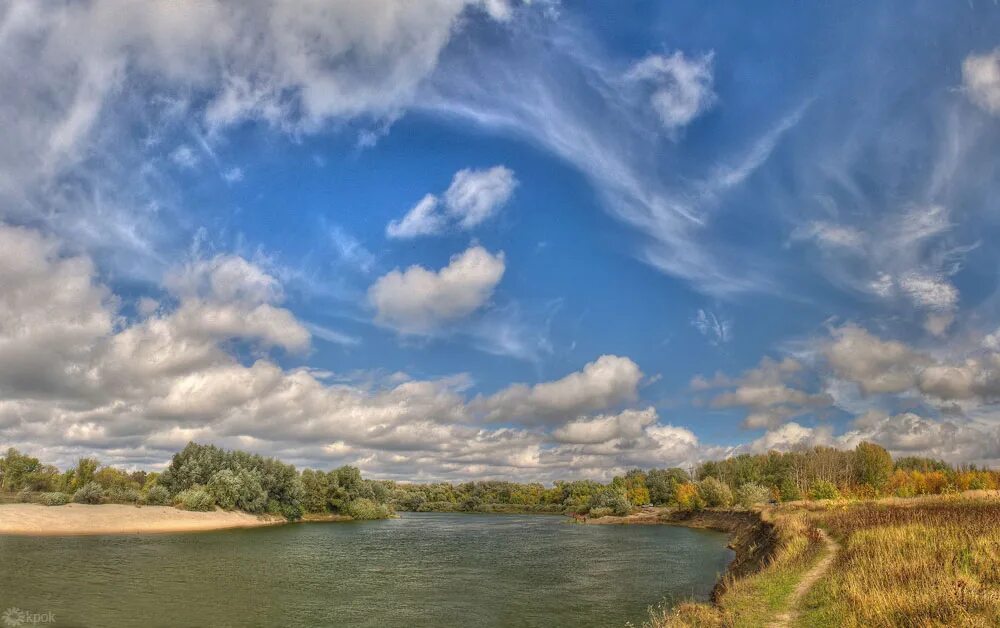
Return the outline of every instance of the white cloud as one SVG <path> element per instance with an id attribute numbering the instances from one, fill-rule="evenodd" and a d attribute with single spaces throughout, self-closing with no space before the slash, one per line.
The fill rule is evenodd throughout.
<path id="1" fill-rule="evenodd" d="M 719 317 L 713 312 L 703 309 L 699 309 L 692 321 L 692 325 L 704 336 L 708 338 L 710 343 L 714 345 L 724 344 L 732 340 L 732 321 Z"/>
<path id="2" fill-rule="evenodd" d="M 330 375 L 305 368 L 284 370 L 266 355 L 268 346 L 297 347 L 309 338 L 302 324 L 277 306 L 283 295 L 277 280 L 247 260 L 227 255 L 192 261 L 171 274 L 165 285 L 170 298 L 143 308 L 143 318 L 132 322 L 118 317 L 116 298 L 98 281 L 90 258 L 63 254 L 59 242 L 23 228 L 0 228 L 0 440 L 64 466 L 83 454 L 120 464 L 159 465 L 191 439 L 281 456 L 298 464 L 328 466 L 350 462 L 377 476 L 419 479 L 496 477 L 551 479 L 571 474 L 602 478 L 629 465 L 693 461 L 702 450 L 691 431 L 658 423 L 654 409 L 625 411 L 613 418 L 579 416 L 633 400 L 642 372 L 627 358 L 604 356 L 565 378 L 532 386 L 513 385 L 487 398 L 464 399 L 468 376 L 421 381 L 398 376 L 376 377 L 362 384 L 324 383 Z M 526 430 L 523 424 L 486 429 L 481 422 L 490 413 L 517 414 L 579 420 L 564 434 L 575 442 L 561 442 L 545 429 Z M 230 338 L 256 345 L 256 360 L 245 366 L 231 353 Z"/>
<path id="3" fill-rule="evenodd" d="M 465 169 L 456 172 L 450 185 L 441 199 L 433 194 L 426 194 L 401 220 L 392 220 L 387 224 L 386 235 L 391 238 L 404 239 L 439 234 L 451 228 L 467 231 L 477 226 L 497 213 L 509 200 L 517 184 L 513 171 L 499 164 L 491 168 L 479 170 Z"/>
<path id="4" fill-rule="evenodd" d="M 444 196 L 446 210 L 457 220 L 459 228 L 466 230 L 476 226 L 493 216 L 510 198 L 517 184 L 513 171 L 503 166 L 496 166 L 483 170 L 464 169 L 457 172 Z"/>
<path id="5" fill-rule="evenodd" d="M 527 423 L 561 422 L 586 412 L 599 411 L 635 399 L 642 372 L 632 359 L 611 355 L 603 355 L 595 361 L 587 364 L 582 371 L 572 373 L 558 380 L 533 385 L 515 384 L 491 396 L 477 400 L 475 407 L 483 413 L 488 421 L 495 422 L 519 421 Z"/>
<path id="6" fill-rule="evenodd" d="M 629 80 L 647 83 L 653 86 L 650 102 L 662 125 L 667 129 L 673 131 L 685 126 L 707 110 L 714 104 L 716 97 L 712 90 L 713 80 L 712 65 L 714 53 L 709 53 L 698 58 L 689 59 L 679 50 L 669 56 L 650 55 L 633 66 L 627 75 Z"/>
<path id="7" fill-rule="evenodd" d="M 711 405 L 717 408 L 737 407 L 748 409 L 742 426 L 749 429 L 770 428 L 796 417 L 831 405 L 833 401 L 829 394 L 822 392 L 809 393 L 801 388 L 795 377 L 803 370 L 802 364 L 795 359 L 787 357 L 779 362 L 765 357 L 758 366 L 745 372 L 740 378 L 734 380 L 718 375 L 713 381 L 698 376 L 691 382 L 694 390 L 705 390 L 716 387 L 733 388 L 712 398 Z"/>
<path id="8" fill-rule="evenodd" d="M 446 218 L 437 211 L 439 203 L 438 198 L 432 194 L 427 194 L 400 220 L 393 220 L 388 223 L 386 230 L 387 237 L 397 239 L 406 239 L 441 233 L 446 227 Z"/>
<path id="9" fill-rule="evenodd" d="M 417 265 L 411 266 L 404 271 L 396 269 L 381 277 L 369 288 L 368 297 L 376 312 L 376 321 L 406 334 L 422 334 L 431 332 L 444 323 L 464 318 L 485 305 L 505 272 L 504 252 L 492 254 L 481 246 L 475 246 L 451 257 L 448 265 L 436 272 Z"/>
<path id="10" fill-rule="evenodd" d="M 184 169 L 193 169 L 198 165 L 200 160 L 191 148 L 186 145 L 181 145 L 170 154 L 171 160 L 178 166 Z"/>
<path id="11" fill-rule="evenodd" d="M 832 331 L 834 338 L 824 349 L 825 357 L 838 377 L 856 383 L 865 394 L 902 392 L 915 386 L 917 371 L 930 360 L 899 341 L 885 341 L 854 325 L 845 325 Z"/>
<path id="12" fill-rule="evenodd" d="M 962 66 L 963 85 L 969 97 L 974 103 L 990 113 L 1000 114 L 1000 48 L 980 55 L 971 54 L 965 59 Z"/>
<path id="13" fill-rule="evenodd" d="M 626 410 L 616 415 L 599 416 L 595 417 L 575 420 L 564 425 L 553 431 L 553 436 L 556 441 L 564 443 L 581 444 L 599 444 L 618 439 L 634 439 L 643 435 L 647 427 L 658 421 L 658 416 L 654 408 L 648 408 L 644 410 Z"/>

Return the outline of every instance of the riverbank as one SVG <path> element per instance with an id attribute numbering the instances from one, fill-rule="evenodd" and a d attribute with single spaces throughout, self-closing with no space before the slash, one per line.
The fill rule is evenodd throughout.
<path id="1" fill-rule="evenodd" d="M 973 491 L 962 494 L 867 501 L 826 500 L 811 502 L 794 502 L 766 508 L 757 516 L 770 537 L 767 549 L 753 557 L 753 547 L 762 537 L 733 535 L 733 544 L 748 551 L 744 567 L 735 562 L 722 580 L 713 604 L 683 603 L 673 608 L 662 606 L 651 610 L 647 628 L 663 628 L 683 626 L 734 626 L 949 625 L 1000 626 L 1000 598 L 996 573 L 1000 573 L 1000 491 Z M 703 511 L 689 515 L 670 513 L 661 515 L 662 523 L 717 528 L 737 522 L 739 512 Z M 637 523 L 648 523 L 647 516 Z"/>
<path id="2" fill-rule="evenodd" d="M 181 510 L 167 506 L 143 506 L 108 504 L 101 505 L 69 504 L 53 507 L 36 504 L 19 504 L 0 504 L 0 535 L 56 536 L 192 532 L 279 525 L 285 522 L 284 517 L 261 516 L 235 511 L 224 511 L 198 512 Z"/>
<path id="3" fill-rule="evenodd" d="M 583 519 L 577 520 L 588 525 L 672 525 L 709 529 L 729 533 L 729 546 L 735 553 L 735 557 L 712 591 L 712 600 L 717 601 L 731 584 L 764 568 L 773 558 L 779 546 L 780 539 L 774 524 L 760 510 L 746 511 L 706 509 L 695 511 L 688 511 L 671 508 L 652 508 L 625 516 L 607 516 L 594 519 Z"/>

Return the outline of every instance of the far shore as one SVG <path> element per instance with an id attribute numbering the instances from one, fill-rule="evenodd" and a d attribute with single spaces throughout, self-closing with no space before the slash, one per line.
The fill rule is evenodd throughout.
<path id="1" fill-rule="evenodd" d="M 0 504 L 0 535 L 46 536 L 101 535 L 192 532 L 279 525 L 285 523 L 285 518 L 253 515 L 241 512 L 217 510 L 210 512 L 198 512 L 181 510 L 167 506 L 141 506 L 112 504 L 90 505 L 72 503 L 60 506 L 46 506 L 38 504 Z"/>

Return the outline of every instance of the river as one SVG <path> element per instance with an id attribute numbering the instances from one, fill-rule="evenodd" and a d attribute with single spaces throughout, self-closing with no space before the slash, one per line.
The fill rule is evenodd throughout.
<path id="1" fill-rule="evenodd" d="M 65 626 L 351 626 L 394 627 L 482 626 L 551 627 L 623 626 L 628 619 L 639 626 L 649 606 L 665 599 L 705 598 L 733 555 L 723 533 L 669 526 L 613 526 L 575 525 L 560 516 L 405 513 L 398 519 L 377 522 L 296 524 L 276 527 L 186 534 L 74 537 L 0 537 L 0 614 L 12 606 Z"/>

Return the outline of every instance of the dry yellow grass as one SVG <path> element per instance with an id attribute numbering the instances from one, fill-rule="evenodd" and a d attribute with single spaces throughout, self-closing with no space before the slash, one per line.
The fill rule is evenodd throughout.
<path id="1" fill-rule="evenodd" d="M 843 542 L 843 548 L 828 576 L 821 581 L 806 600 L 805 626 L 1000 626 L 1000 500 L 995 492 L 975 495 L 949 496 L 855 504 L 805 513 L 808 520 L 829 530 Z"/>
<path id="2" fill-rule="evenodd" d="M 672 608 L 652 609 L 647 628 L 686 626 L 764 626 L 790 607 L 795 586 L 823 552 L 812 531 L 818 526 L 840 541 L 841 547 L 826 574 L 815 584 L 792 614 L 799 626 L 891 626 L 924 627 L 949 626 L 1000 626 L 1000 491 L 977 491 L 956 495 L 858 502 L 803 502 L 783 505 L 764 513 L 774 523 L 780 539 L 771 561 L 758 573 L 731 583 L 716 606 L 688 603 Z"/>

